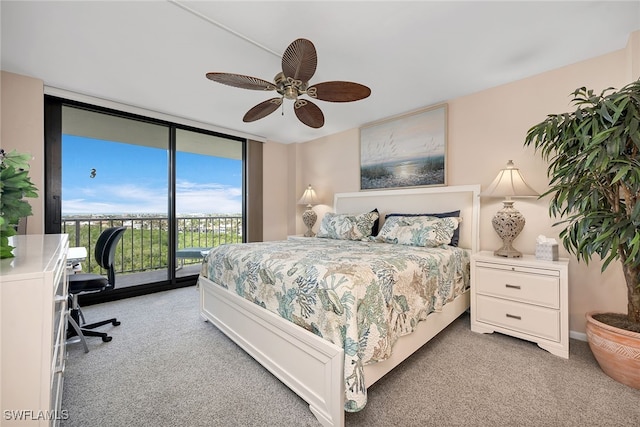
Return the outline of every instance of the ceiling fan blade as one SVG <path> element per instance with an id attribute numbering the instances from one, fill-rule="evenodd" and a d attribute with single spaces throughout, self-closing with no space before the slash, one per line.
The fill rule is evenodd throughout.
<path id="1" fill-rule="evenodd" d="M 275 111 L 282 103 L 282 97 L 274 98 L 262 102 L 253 107 L 247 112 L 243 118 L 243 122 L 252 122 L 260 119 L 265 117 Z"/>
<path id="2" fill-rule="evenodd" d="M 322 112 L 318 106 L 311 102 L 305 99 L 298 99 L 294 104 L 294 110 L 296 115 L 301 122 L 310 127 L 315 128 L 321 128 L 324 124 L 324 116 Z"/>
<path id="3" fill-rule="evenodd" d="M 312 86 L 307 89 L 307 95 L 313 98 L 325 101 L 334 102 L 348 102 L 357 101 L 366 98 L 371 94 L 371 90 L 366 86 L 356 83 L 344 81 L 331 81 L 317 84 Z"/>
<path id="4" fill-rule="evenodd" d="M 206 77 L 211 80 L 223 84 L 244 89 L 259 90 L 275 90 L 276 86 L 271 82 L 254 77 L 244 75 L 220 72 L 211 72 L 206 74 Z"/>
<path id="5" fill-rule="evenodd" d="M 309 81 L 316 71 L 317 63 L 317 55 L 316 50 L 312 42 L 306 39 L 300 39 L 296 40 L 289 45 L 283 55 L 282 60 L 282 69 L 285 76 L 305 83 Z"/>

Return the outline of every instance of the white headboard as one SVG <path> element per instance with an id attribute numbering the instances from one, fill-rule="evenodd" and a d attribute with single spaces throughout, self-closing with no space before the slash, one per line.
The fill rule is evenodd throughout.
<path id="1" fill-rule="evenodd" d="M 460 210 L 463 219 L 460 225 L 460 237 L 459 246 L 475 252 L 479 251 L 479 240 L 480 184 L 472 185 L 434 187 L 341 193 L 336 193 L 334 197 L 334 209 L 336 213 L 362 213 L 377 208 L 380 214 L 380 227 L 382 227 L 385 215 L 391 213 L 436 213 Z"/>

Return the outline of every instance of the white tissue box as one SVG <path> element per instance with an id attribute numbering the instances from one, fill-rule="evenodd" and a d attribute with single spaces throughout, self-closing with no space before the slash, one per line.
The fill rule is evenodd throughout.
<path id="1" fill-rule="evenodd" d="M 550 261 L 557 261 L 559 257 L 558 254 L 558 244 L 544 243 L 536 243 L 535 255 L 536 259 Z"/>

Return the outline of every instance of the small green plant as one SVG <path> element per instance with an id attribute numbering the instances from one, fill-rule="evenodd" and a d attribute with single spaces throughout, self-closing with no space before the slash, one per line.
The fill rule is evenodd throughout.
<path id="1" fill-rule="evenodd" d="M 12 252 L 13 248 L 9 243 L 8 238 L 16 234 L 16 228 L 21 218 L 32 215 L 32 209 L 30 204 L 23 197 L 37 197 L 37 189 L 29 177 L 29 161 L 32 155 L 19 153 L 15 150 L 7 154 L 3 149 L 0 149 L 0 259 L 9 258 L 14 256 Z"/>

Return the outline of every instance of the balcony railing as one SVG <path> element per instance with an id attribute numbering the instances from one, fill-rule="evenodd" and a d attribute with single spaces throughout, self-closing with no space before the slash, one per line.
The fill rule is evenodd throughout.
<path id="1" fill-rule="evenodd" d="M 69 235 L 70 246 L 83 247 L 87 248 L 88 258 L 82 263 L 83 271 L 104 274 L 94 258 L 94 250 L 98 237 L 104 229 L 117 226 L 128 227 L 117 247 L 115 266 L 117 273 L 132 273 L 168 269 L 168 233 L 169 227 L 168 218 L 162 217 L 143 216 L 137 217 L 93 216 L 91 217 L 62 217 L 62 232 Z M 177 240 L 177 249 L 189 247 L 213 247 L 223 244 L 242 242 L 242 216 L 190 216 L 177 218 L 178 233 Z M 198 260 L 184 260 L 185 264 L 201 262 Z"/>

